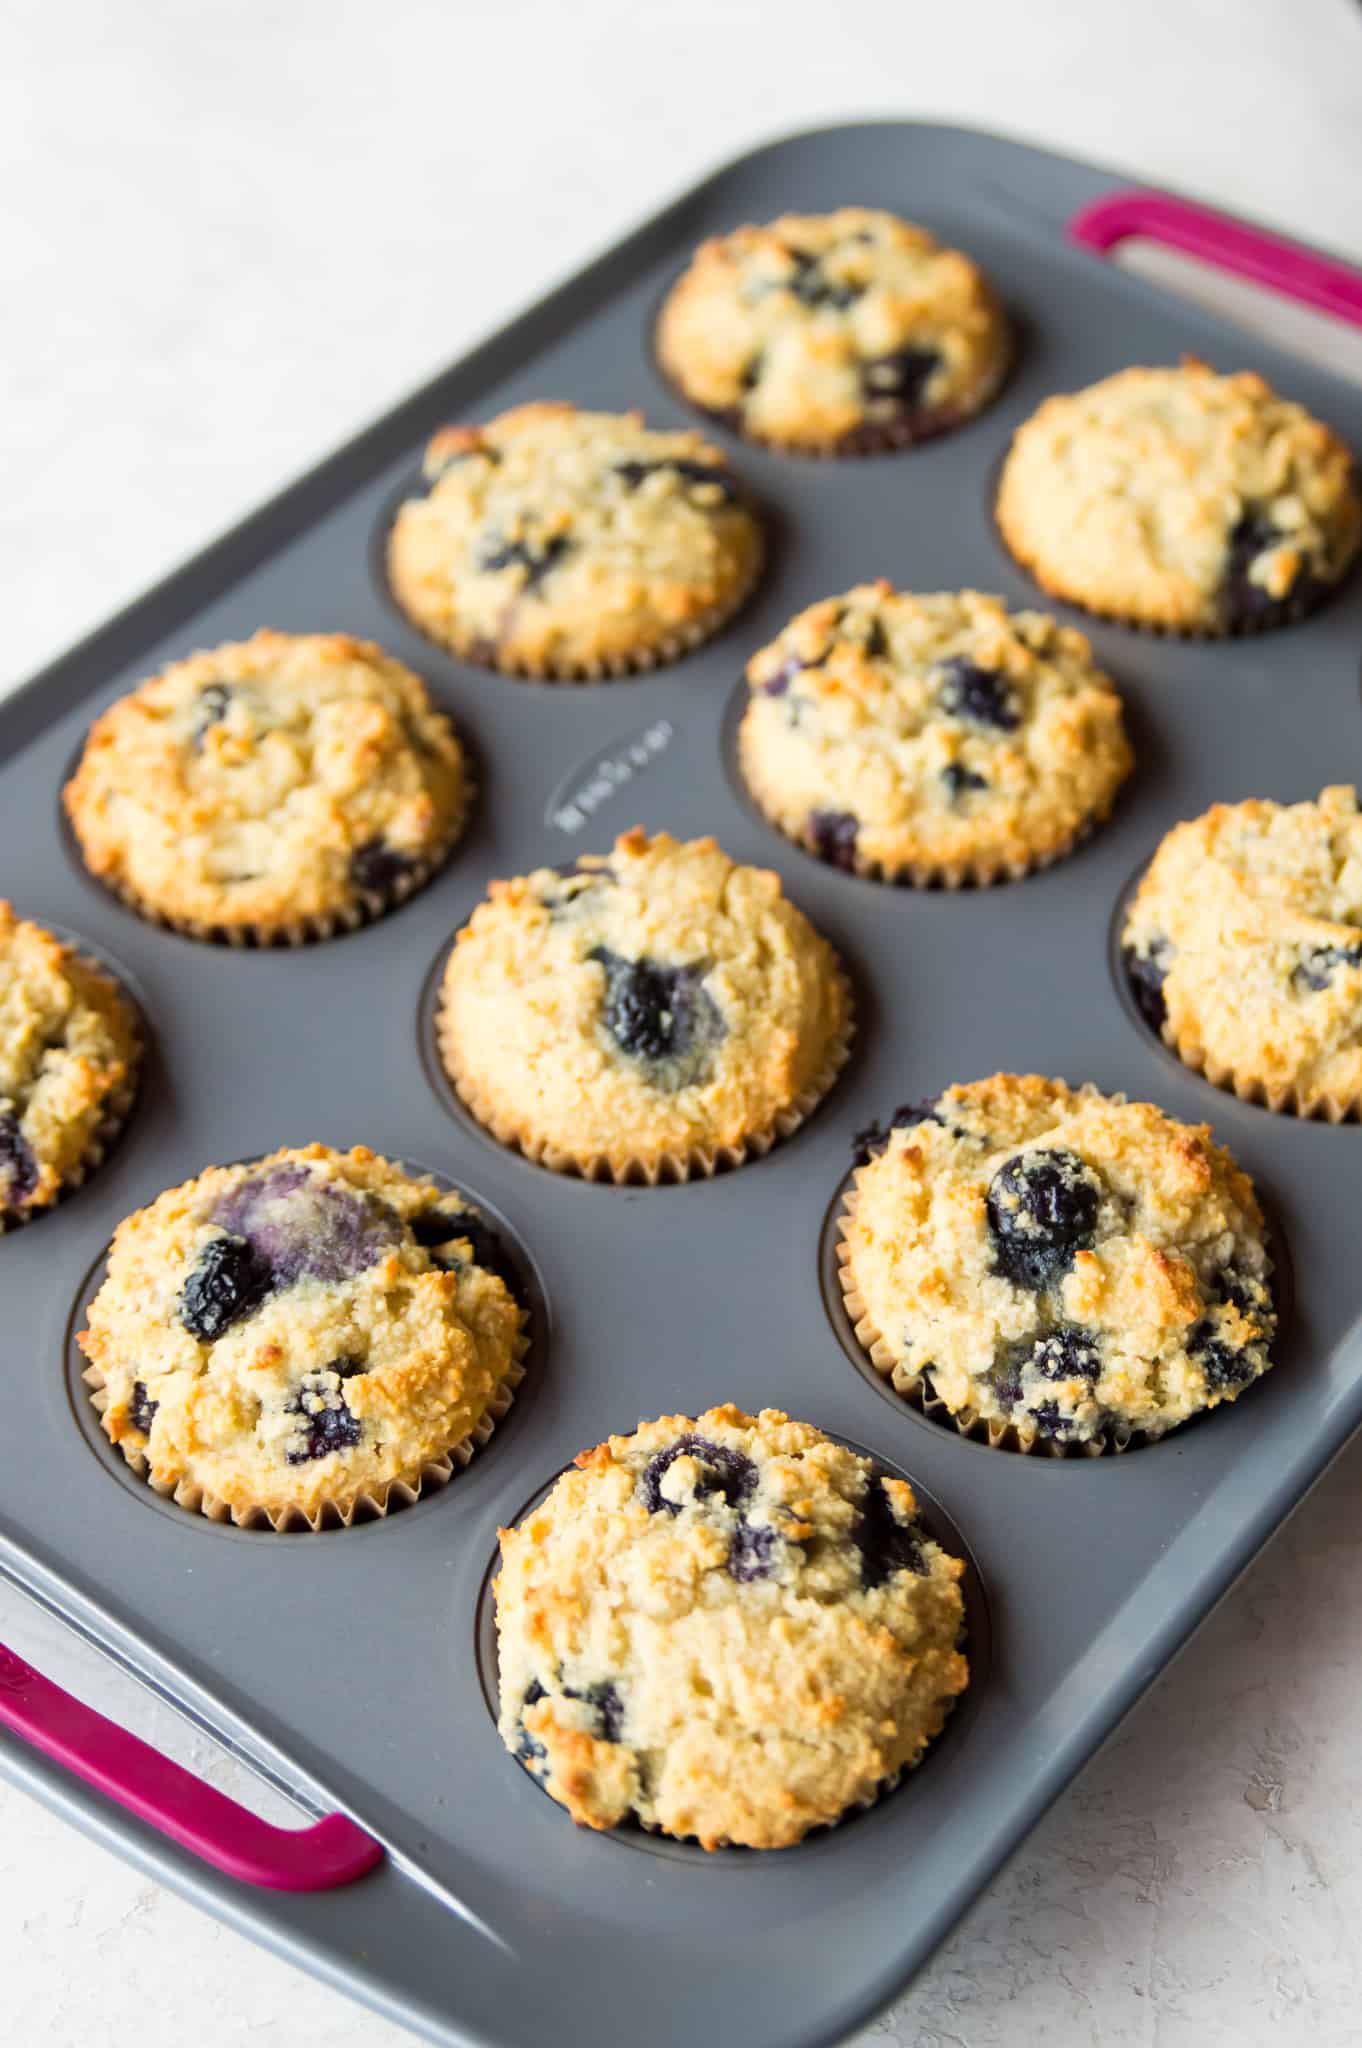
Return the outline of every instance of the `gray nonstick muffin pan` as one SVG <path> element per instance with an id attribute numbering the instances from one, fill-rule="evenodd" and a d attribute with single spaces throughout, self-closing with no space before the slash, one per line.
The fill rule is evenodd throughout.
<path id="1" fill-rule="evenodd" d="M 876 575 L 922 591 L 969 585 L 1043 603 L 994 535 L 990 492 L 1009 434 L 1046 394 L 1191 349 L 1224 368 L 1254 365 L 1362 447 L 1362 394 L 1113 268 L 1068 238 L 1065 224 L 1114 186 L 1110 174 L 975 133 L 889 122 L 774 142 L 719 172 L 114 621 L 0 709 L 0 892 L 105 954 L 142 1001 L 154 1038 L 138 1109 L 90 1183 L 48 1216 L 0 1240 L 5 1378 L 0 1568 L 319 1814 L 342 1811 L 387 1850 L 381 1866 L 340 1889 L 262 1890 L 209 1866 L 9 1731 L 0 1735 L 5 1773 L 208 1909 L 438 2043 L 806 2047 L 843 2037 L 890 1999 L 1308 1488 L 1362 1417 L 1362 1274 L 1356 1222 L 1362 1131 L 1276 1116 L 1216 1091 L 1156 1043 L 1119 986 L 1110 934 L 1124 891 L 1167 828 L 1218 799 L 1308 797 L 1359 768 L 1362 576 L 1301 626 L 1208 645 L 1085 624 L 1126 699 L 1139 766 L 1110 823 L 1053 870 L 992 890 L 923 893 L 864 882 L 819 864 L 764 824 L 731 766 L 732 706 L 746 658 L 804 604 Z M 971 1690 L 920 1769 L 872 1810 L 785 1852 L 762 1855 L 578 1831 L 501 1747 L 492 1721 L 488 1583 L 498 1524 L 513 1520 L 578 1450 L 642 1418 L 727 1400 L 782 1407 L 852 1441 L 913 1478 L 937 1528 L 956 1531 L 970 1561 Z M 714 428 L 769 515 L 773 558 L 752 604 L 710 645 L 651 676 L 581 687 L 514 682 L 447 657 L 402 620 L 383 587 L 382 533 L 431 429 L 541 395 L 692 421 L 650 357 L 658 299 L 700 237 L 744 221 L 850 201 L 900 210 L 976 256 L 1002 288 L 1022 340 L 1004 395 L 972 424 L 909 453 L 824 463 L 766 454 Z M 102 1441 L 70 1342 L 118 1219 L 206 1165 L 313 1140 L 368 1145 L 449 1176 L 520 1246 L 540 1311 L 525 1385 L 490 1444 L 446 1490 L 368 1526 L 289 1536 L 219 1527 L 155 1498 Z M 1212 1125 L 1262 1189 L 1278 1242 L 1285 1317 L 1274 1370 L 1233 1407 L 1121 1457 L 1055 1459 L 989 1450 L 912 1411 L 856 1365 L 832 1281 L 827 1221 L 851 1161 L 851 1135 L 902 1103 L 1002 1068 L 1089 1080 Z M 808 1124 L 766 1159 L 708 1182 L 627 1190 L 556 1177 L 498 1146 L 459 1108 L 433 1066 L 429 989 L 450 940 L 494 878 L 601 849 L 632 823 L 717 838 L 735 858 L 774 867 L 854 975 L 860 1023 L 849 1067 Z M 469 835 L 433 885 L 365 931 L 291 952 L 198 945 L 139 921 L 85 874 L 60 823 L 58 792 L 93 715 L 166 660 L 265 625 L 372 636 L 420 671 L 476 755 L 481 795 Z M 0 1690 L 26 1681 L 0 1658 Z"/>

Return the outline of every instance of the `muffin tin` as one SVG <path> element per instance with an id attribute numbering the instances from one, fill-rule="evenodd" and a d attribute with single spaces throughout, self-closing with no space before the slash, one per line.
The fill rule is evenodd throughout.
<path id="1" fill-rule="evenodd" d="M 745 659 L 806 602 L 878 574 L 915 589 L 974 586 L 1037 601 L 993 533 L 989 493 L 1008 434 L 1045 394 L 1190 348 L 1225 366 L 1252 363 L 1362 446 L 1362 395 L 1109 267 L 1065 241 L 1064 222 L 1111 187 L 1103 172 L 972 133 L 886 122 L 777 141 L 721 171 L 77 649 L 0 710 L 0 884 L 26 915 L 76 931 L 138 990 L 154 1036 L 137 1111 L 89 1184 L 34 1226 L 3 1240 L 6 1376 L 0 1568 L 318 1815 L 340 1808 L 387 1852 L 380 1867 L 336 1890 L 373 1852 L 340 1820 L 292 1839 L 291 1860 L 228 1852 L 188 1799 L 166 1836 L 111 1801 L 130 1787 L 80 1743 L 41 1733 L 45 1683 L 0 1652 L 0 1769 L 194 1899 L 436 2042 L 541 2048 L 542 2041 L 805 2048 L 843 2036 L 894 1994 L 1362 1420 L 1362 1299 L 1352 1223 L 1361 1131 L 1275 1116 L 1216 1091 L 1155 1042 L 1117 985 L 1108 934 L 1122 892 L 1169 825 L 1220 798 L 1312 795 L 1359 760 L 1362 577 L 1297 628 L 1213 647 L 1085 625 L 1127 702 L 1138 767 L 1110 822 L 1057 867 L 996 889 L 926 893 L 865 882 L 818 864 L 764 823 L 733 773 L 730 705 Z M 967 1546 L 976 1681 L 926 1762 L 876 1808 L 789 1851 L 762 1855 L 579 1832 L 501 1748 L 486 1706 L 487 1592 L 497 1532 L 581 1448 L 648 1416 L 724 1401 L 784 1406 L 906 1472 Z M 507 680 L 442 655 L 401 618 L 380 580 L 382 527 L 432 428 L 541 394 L 689 420 L 650 358 L 651 318 L 697 239 L 736 222 L 854 199 L 896 208 L 977 257 L 1004 291 L 1023 343 L 1003 397 L 963 429 L 906 454 L 816 463 L 727 442 L 770 516 L 773 559 L 751 605 L 703 650 L 645 677 L 570 688 Z M 1117 1459 L 1022 1458 L 969 1441 L 887 1396 L 849 1361 L 819 1242 L 859 1129 L 907 1101 L 1003 1067 L 1091 1080 L 1212 1124 L 1262 1189 L 1294 1266 L 1296 1302 L 1270 1375 L 1233 1407 Z M 315 1138 L 424 1162 L 465 1189 L 525 1252 L 543 1306 L 524 1384 L 489 1444 L 447 1488 L 379 1522 L 307 1536 L 223 1528 L 156 1499 L 98 1432 L 69 1342 L 116 1221 L 201 1166 Z M 685 1186 L 618 1188 L 554 1176 L 494 1144 L 440 1081 L 431 1043 L 430 976 L 491 878 L 598 849 L 633 823 L 713 834 L 734 857 L 772 866 L 849 966 L 858 990 L 854 1055 L 810 1123 L 761 1161 Z M 365 931 L 282 953 L 199 945 L 137 920 L 84 873 L 59 824 L 58 788 L 90 717 L 162 661 L 265 624 L 372 636 L 420 671 L 475 753 L 482 794 L 467 837 L 430 887 Z"/>

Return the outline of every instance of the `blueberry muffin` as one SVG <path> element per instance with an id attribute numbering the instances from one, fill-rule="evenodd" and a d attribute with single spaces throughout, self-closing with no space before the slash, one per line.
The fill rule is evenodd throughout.
<path id="1" fill-rule="evenodd" d="M 885 211 L 850 206 L 825 215 L 786 215 L 765 226 L 748 225 L 703 244 L 663 305 L 656 335 L 660 364 L 686 397 L 753 440 L 801 452 L 840 455 L 903 447 L 955 426 L 978 411 L 996 392 L 1008 367 L 1011 340 L 1000 302 L 977 266 L 961 252 L 941 247 L 930 233 Z"/>
<path id="2" fill-rule="evenodd" d="M 466 658 L 512 673 L 571 680 L 624 673 L 674 658 L 712 635 L 737 608 L 754 584 L 763 556 L 763 531 L 721 452 L 693 431 L 647 429 L 640 414 L 586 413 L 567 403 L 538 402 L 504 413 L 483 427 L 451 427 L 436 435 L 426 454 L 424 492 L 402 504 L 390 535 L 388 563 L 391 588 L 404 610 L 426 634 Z"/>
<path id="3" fill-rule="evenodd" d="M 211 1168 L 128 1218 L 115 1233 L 107 1270 L 78 1339 L 105 1432 L 155 1490 L 216 1520 L 312 1528 L 384 1511 L 446 1481 L 490 1435 L 522 1375 L 524 1319 L 504 1250 L 485 1220 L 458 1198 L 361 1147 L 340 1153 L 317 1144 L 226 1168 Z"/>
<path id="4" fill-rule="evenodd" d="M 1257 374 L 1220 375 L 1190 357 L 1179 368 L 1130 368 L 1076 393 L 1049 398 L 1017 432 L 1002 474 L 996 512 L 1004 538 L 1015 556 L 1050 594 L 1132 624 L 1198 635 L 1222 635 L 1278 626 L 1305 614 L 1343 577 L 1362 539 L 1362 508 L 1351 453 L 1333 432 L 1299 405 L 1279 397 Z"/>
<path id="5" fill-rule="evenodd" d="M 17 918 L 8 902 L 0 901 L 0 1230 L 32 1219 L 83 1179 L 96 1163 L 132 1105 L 140 1054 L 140 1036 L 133 1008 L 109 975 L 43 927 Z"/>
<path id="6" fill-rule="evenodd" d="M 548 868 L 493 886 L 455 942 L 443 980 L 437 1033 L 445 1067 L 464 1102 L 500 1141 L 553 1169 L 618 1180 L 680 1179 L 737 1163 L 790 1133 L 825 1093 L 846 1056 L 851 1022 L 850 992 L 833 951 L 785 896 L 775 873 L 737 865 L 709 838 L 684 843 L 637 829 L 618 838 L 609 857 L 584 857 L 566 872 Z"/>
<path id="7" fill-rule="evenodd" d="M 1122 935 L 1125 962 L 1135 996 L 1148 1021 L 1190 1066 L 1247 1099 L 1265 1101 L 1270 1108 L 1342 1120 L 1362 1105 L 1362 823 L 1355 789 L 1327 787 L 1316 801 L 1284 806 L 1263 799 L 1215 806 L 1201 817 L 1178 825 L 1164 838 L 1129 908 Z"/>
<path id="8" fill-rule="evenodd" d="M 143 914 L 199 939 L 294 943 L 359 924 L 413 892 L 446 858 L 462 828 L 470 790 L 463 754 L 447 719 L 434 709 L 419 678 L 376 646 L 344 635 L 295 635 L 261 631 L 249 641 L 198 653 L 173 664 L 114 704 L 95 724 L 64 796 L 70 822 L 90 871 Z"/>
<path id="9" fill-rule="evenodd" d="M 1037 1077 L 1000 1074 L 896 1112 L 887 1131 L 862 1134 L 862 1158 L 842 1221 L 842 1282 L 858 1339 L 899 1393 L 923 1406 L 944 1408 L 964 1433 L 983 1425 L 991 1442 L 1012 1448 L 1099 1451 L 1154 1437 L 1239 1394 L 1268 1369 L 1275 1322 L 1263 1225 L 1252 1184 L 1204 1126 L 1180 1125 L 1152 1106 Z"/>
<path id="10" fill-rule="evenodd" d="M 972 591 L 910 596 L 881 581 L 815 604 L 795 618 L 747 667 L 750 696 L 737 741 L 742 774 L 763 812 L 789 837 L 837 866 L 888 879 L 955 884 L 1015 877 L 1057 858 L 1108 811 L 1131 764 L 1119 696 L 1095 663 L 1086 638 L 1037 612 L 1008 613 L 1001 601 Z"/>
<path id="11" fill-rule="evenodd" d="M 876 1796 L 922 1757 L 970 1675 L 961 1650 L 963 1568 L 921 1527 L 911 1486 L 806 1425 L 770 1409 L 755 1418 L 728 1404 L 693 1418 L 669 1415 L 583 1453 L 516 1529 L 501 1531 L 502 1565 L 496 1584 L 502 1741 L 579 1824 L 608 1830 L 631 1818 L 649 1829 L 719 1847 L 783 1848 Z"/>

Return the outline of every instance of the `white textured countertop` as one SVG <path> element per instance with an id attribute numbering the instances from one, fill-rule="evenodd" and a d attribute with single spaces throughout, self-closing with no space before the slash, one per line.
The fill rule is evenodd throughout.
<path id="1" fill-rule="evenodd" d="M 953 0 L 949 3 L 694 0 L 682 11 L 631 0 L 358 3 L 354 0 L 140 0 L 132 7 L 21 0 L 10 11 L 0 102 L 3 493 L 0 677 L 16 681 L 711 164 L 763 136 L 860 112 L 910 112 L 999 128 L 1215 199 L 1362 258 L 1362 10 L 1350 0 Z M 1362 2040 L 1361 1446 L 1354 1445 L 1142 1708 L 1050 1815 L 904 1999 L 865 2036 L 913 2048 L 1254 2048 L 1339 2048 Z M 31 2048 L 395 2048 L 408 2038 L 194 1911 L 0 1785 L 0 2040 Z M 52 1622 L 0 1587 L 0 1636 L 56 1678 L 239 1793 L 249 1782 Z"/>

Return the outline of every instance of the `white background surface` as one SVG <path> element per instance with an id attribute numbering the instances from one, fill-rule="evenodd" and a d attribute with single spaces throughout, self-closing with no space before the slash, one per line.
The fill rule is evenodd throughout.
<path id="1" fill-rule="evenodd" d="M 768 134 L 856 113 L 915 113 L 993 126 L 1221 201 L 1362 260 L 1362 11 L 1350 0 L 918 0 L 650 7 L 647 0 L 356 5 L 350 1 L 11 1 L 0 91 L 0 353 L 3 357 L 0 677 L 15 681 L 717 160 Z M 1245 2048 L 1362 2040 L 1362 1712 L 1362 1446 L 1354 1446 L 1141 1710 L 1051 1815 L 907 1996 L 865 2037 L 912 2048 Z M 396 2048 L 407 2038 L 196 1913 L 0 1786 L 0 2039 L 16 2048 Z M 233 1787 L 243 1781 L 50 1623 L 0 1588 L 0 1635 L 55 1676 Z"/>

